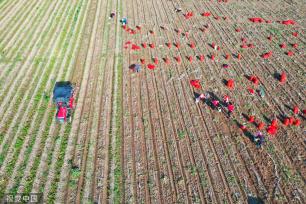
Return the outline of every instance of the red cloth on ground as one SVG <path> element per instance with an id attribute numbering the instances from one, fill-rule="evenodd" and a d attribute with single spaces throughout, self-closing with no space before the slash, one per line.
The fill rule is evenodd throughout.
<path id="1" fill-rule="evenodd" d="M 164 60 L 166 64 L 169 64 L 170 63 L 170 59 L 167 57 L 166 56 Z"/>
<path id="2" fill-rule="evenodd" d="M 197 89 L 201 89 L 201 87 L 200 80 L 190 80 L 190 82 L 191 86 L 192 86 Z"/>
<path id="3" fill-rule="evenodd" d="M 275 135 L 277 132 L 277 128 L 275 126 L 271 125 L 269 127 L 268 125 L 267 132 L 271 135 Z"/>
<path id="4" fill-rule="evenodd" d="M 295 119 L 293 123 L 294 126 L 299 126 L 301 123 L 300 119 Z"/>
<path id="5" fill-rule="evenodd" d="M 280 22 L 285 25 L 294 25 L 297 23 L 295 21 L 291 20 L 287 20 Z"/>
<path id="6" fill-rule="evenodd" d="M 250 21 L 254 23 L 260 23 L 264 22 L 264 19 L 263 19 L 259 17 L 252 17 L 254 18 L 249 18 Z"/>
<path id="7" fill-rule="evenodd" d="M 273 119 L 271 123 L 272 126 L 277 127 L 277 119 Z"/>
<path id="8" fill-rule="evenodd" d="M 286 73 L 284 72 L 282 72 L 280 78 L 280 82 L 283 83 L 285 82 L 287 78 L 286 77 Z"/>
<path id="9" fill-rule="evenodd" d="M 249 93 L 253 95 L 255 92 L 255 90 L 250 88 L 248 89 Z"/>
<path id="10" fill-rule="evenodd" d="M 226 60 L 230 59 L 230 54 L 226 54 L 225 58 Z"/>
<path id="11" fill-rule="evenodd" d="M 287 126 L 290 124 L 289 118 L 285 118 L 283 122 L 284 125 Z"/>
<path id="12" fill-rule="evenodd" d="M 257 127 L 260 131 L 261 130 L 264 128 L 265 124 L 266 123 L 260 122 Z"/>
<path id="13" fill-rule="evenodd" d="M 267 59 L 271 57 L 272 55 L 272 51 L 270 51 L 262 55 L 262 58 Z"/>
<path id="14" fill-rule="evenodd" d="M 137 44 L 132 44 L 132 50 L 140 50 L 140 46 L 136 45 Z"/>
<path id="15" fill-rule="evenodd" d="M 288 51 L 287 54 L 289 56 L 293 56 L 294 54 L 294 52 L 292 51 Z"/>
<path id="16" fill-rule="evenodd" d="M 158 58 L 154 58 L 154 63 L 157 64 L 158 64 Z"/>
<path id="17" fill-rule="evenodd" d="M 292 125 L 294 121 L 294 117 L 290 116 L 292 117 L 289 117 L 289 124 Z"/>
<path id="18" fill-rule="evenodd" d="M 299 109 L 298 106 L 294 106 L 293 110 L 294 114 L 298 114 L 299 113 Z"/>
<path id="19" fill-rule="evenodd" d="M 286 49 L 286 44 L 284 43 L 283 42 L 280 46 L 280 48 L 284 49 L 285 47 Z"/>
<path id="20" fill-rule="evenodd" d="M 205 12 L 201 14 L 203 15 L 201 16 L 207 17 L 211 15 L 211 13 L 209 12 Z"/>
<path id="21" fill-rule="evenodd" d="M 155 44 L 153 43 L 151 43 L 149 44 L 150 48 L 155 48 Z"/>
<path id="22" fill-rule="evenodd" d="M 155 65 L 151 64 L 148 64 L 147 67 L 152 70 L 155 69 Z"/>
<path id="23" fill-rule="evenodd" d="M 231 89 L 234 88 L 234 80 L 230 79 L 229 79 L 226 84 L 227 87 Z"/>
<path id="24" fill-rule="evenodd" d="M 255 116 L 251 115 L 250 117 L 249 115 L 248 122 L 253 123 L 255 120 Z"/>

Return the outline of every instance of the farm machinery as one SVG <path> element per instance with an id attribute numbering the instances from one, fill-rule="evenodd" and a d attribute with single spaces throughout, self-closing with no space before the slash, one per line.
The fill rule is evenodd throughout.
<path id="1" fill-rule="evenodd" d="M 65 121 L 71 122 L 71 118 L 72 112 L 74 108 L 74 87 L 71 82 L 67 81 L 59 81 L 61 82 L 56 82 L 56 83 L 53 90 L 53 101 L 56 105 L 57 109 L 56 114 L 56 119 L 61 123 L 67 122 Z"/>

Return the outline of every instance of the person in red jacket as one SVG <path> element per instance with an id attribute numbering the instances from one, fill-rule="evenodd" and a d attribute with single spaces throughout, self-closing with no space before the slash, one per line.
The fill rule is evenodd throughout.
<path id="1" fill-rule="evenodd" d="M 62 103 L 59 103 L 58 105 L 58 109 L 57 118 L 60 122 L 64 122 L 65 121 L 66 123 L 67 112 L 67 108 L 62 105 Z"/>

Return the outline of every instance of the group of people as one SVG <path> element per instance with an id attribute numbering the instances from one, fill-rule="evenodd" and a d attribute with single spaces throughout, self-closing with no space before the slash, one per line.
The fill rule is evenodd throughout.
<path id="1" fill-rule="evenodd" d="M 219 112 L 221 112 L 224 106 L 227 110 L 227 117 L 230 118 L 235 108 L 233 103 L 231 102 L 230 101 L 229 96 L 225 95 L 224 94 L 223 101 L 220 102 L 218 99 L 207 92 L 206 94 L 201 94 L 197 97 L 196 98 L 196 103 L 198 103 L 202 100 L 204 101 Z"/>
<path id="2" fill-rule="evenodd" d="M 228 118 L 231 118 L 231 116 L 234 111 L 235 107 L 233 103 L 234 102 L 231 102 L 229 97 L 228 95 L 224 95 L 223 98 L 223 100 L 221 101 L 216 97 L 208 92 L 204 94 L 204 93 L 199 94 L 195 99 L 195 102 L 198 103 L 201 101 L 202 101 L 208 104 L 213 108 L 217 110 L 218 112 L 222 112 L 222 110 L 225 110 Z M 265 140 L 263 133 L 260 131 L 253 135 L 253 141 L 256 145 L 257 148 L 260 148 L 264 142 Z"/>

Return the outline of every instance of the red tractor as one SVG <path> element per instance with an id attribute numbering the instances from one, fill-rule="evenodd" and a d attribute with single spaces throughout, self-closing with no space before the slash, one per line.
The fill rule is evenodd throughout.
<path id="1" fill-rule="evenodd" d="M 56 116 L 57 120 L 61 123 L 63 123 L 67 121 L 71 122 L 71 118 L 72 112 L 74 108 L 74 88 L 70 81 L 62 81 L 60 82 L 56 82 L 53 92 L 53 101 L 56 105 L 57 109 Z"/>

